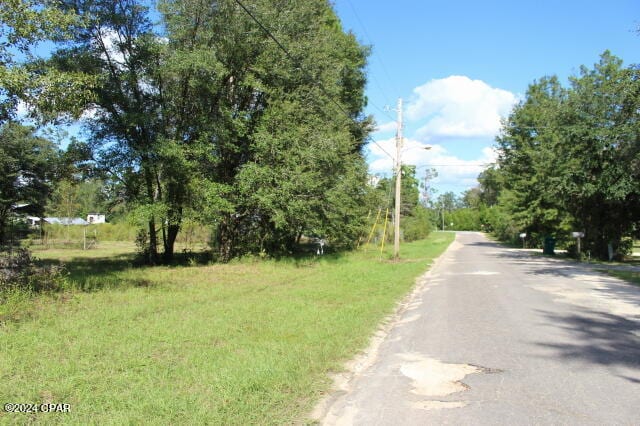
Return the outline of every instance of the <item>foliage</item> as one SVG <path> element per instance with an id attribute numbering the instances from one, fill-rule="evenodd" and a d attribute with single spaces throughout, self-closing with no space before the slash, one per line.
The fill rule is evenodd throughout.
<path id="1" fill-rule="evenodd" d="M 401 184 L 401 220 L 400 225 L 402 238 L 408 242 L 426 238 L 433 228 L 431 223 L 432 221 L 431 213 L 420 203 L 420 183 L 416 176 L 416 167 L 409 165 L 402 165 L 401 171 L 402 175 Z M 377 189 L 379 196 L 379 200 L 384 200 L 390 195 L 389 201 L 390 205 L 395 205 L 395 177 L 393 178 L 383 178 L 378 182 Z M 388 231 L 389 238 L 392 238 L 393 232 Z"/>
<path id="2" fill-rule="evenodd" d="M 502 180 L 503 178 L 498 169 L 494 166 L 490 166 L 481 172 L 478 177 L 480 202 L 483 206 L 491 207 L 497 204 L 501 189 L 503 188 L 504 184 Z"/>
<path id="3" fill-rule="evenodd" d="M 50 187 L 49 182 L 54 177 L 56 160 L 58 153 L 52 143 L 46 139 L 34 136 L 34 129 L 9 121 L 0 127 L 0 168 L 3 172 L 0 176 L 0 245 L 6 241 L 6 231 L 10 217 L 20 204 L 20 212 L 35 215 L 42 215 Z"/>
<path id="4" fill-rule="evenodd" d="M 162 34 L 155 34 L 149 11 L 142 3 L 132 0 L 106 2 L 87 0 L 66 0 L 61 3 L 81 17 L 84 25 L 76 29 L 71 47 L 59 51 L 50 62 L 62 71 L 87 73 L 98 78 L 101 84 L 94 88 L 89 125 L 94 137 L 92 149 L 98 166 L 122 184 L 127 202 L 135 207 L 147 230 L 151 263 L 160 261 L 156 241 L 161 240 L 165 261 L 170 261 L 184 217 L 198 217 L 199 221 L 214 224 L 217 249 L 222 260 L 249 252 L 289 252 L 303 234 L 324 236 L 335 249 L 352 246 L 361 232 L 366 210 L 362 201 L 366 194 L 366 166 L 361 150 L 371 122 L 363 116 L 366 49 L 359 45 L 352 35 L 344 33 L 329 3 L 299 1 L 282 3 L 264 0 L 251 3 L 252 14 L 265 23 L 278 22 L 268 35 L 235 1 L 193 2 L 182 0 L 162 0 L 158 6 L 163 26 Z M 286 47 L 286 52 L 270 38 L 277 37 Z"/>
<path id="5" fill-rule="evenodd" d="M 42 266 L 38 266 L 36 262 L 37 261 L 27 249 L 17 249 L 15 253 L 3 254 L 0 258 L 0 294 L 18 291 L 36 292 L 58 291 L 64 288 L 66 283 L 66 275 L 63 266 L 59 265 Z"/>
<path id="6" fill-rule="evenodd" d="M 180 2 L 164 2 L 170 30 L 175 32 L 176 43 L 168 45 L 179 60 L 174 62 L 178 77 L 203 64 L 193 61 L 214 50 L 219 60 L 207 64 L 210 74 L 193 76 L 194 92 L 190 103 L 193 113 L 185 119 L 193 145 L 201 152 L 214 152 L 199 159 L 208 166 L 202 172 L 219 197 L 213 204 L 223 207 L 208 218 L 216 224 L 216 246 L 222 260 L 249 252 L 290 253 L 303 235 L 322 237 L 334 248 L 352 247 L 361 232 L 366 210 L 362 201 L 365 194 L 366 166 L 360 151 L 369 123 L 360 117 L 364 102 L 364 79 L 362 70 L 367 52 L 350 35 L 344 34 L 334 13 L 326 3 L 297 1 L 276 6 L 270 1 L 252 2 L 252 13 L 264 22 L 279 22 L 272 34 L 286 45 L 287 54 L 234 2 L 221 2 L 198 27 L 195 43 L 185 43 L 182 37 L 191 37 L 192 15 L 203 11 L 176 9 Z M 208 31 L 215 29 L 221 35 L 211 41 Z M 213 144 L 202 136 L 220 135 Z M 207 121 L 211 110 L 216 112 L 216 121 Z"/>
<path id="7" fill-rule="evenodd" d="M 55 189 L 51 195 L 51 203 L 47 206 L 47 210 L 54 216 L 70 218 L 78 216 L 81 198 L 77 187 L 71 182 L 67 180 L 63 180 L 58 182 Z"/>
<path id="8" fill-rule="evenodd" d="M 4 0 L 0 9 L 0 78 L 0 126 L 15 116 L 16 109 L 20 100 L 27 106 L 32 108 L 30 112 L 47 119 L 55 118 L 62 112 L 69 112 L 77 116 L 83 103 L 89 96 L 87 88 L 95 81 L 85 74 L 75 72 L 65 73 L 46 65 L 35 53 L 39 44 L 46 41 L 63 41 L 69 36 L 71 28 L 80 23 L 72 12 L 64 12 L 55 7 L 55 3 L 44 0 Z"/>
<path id="9" fill-rule="evenodd" d="M 476 231 L 481 230 L 482 226 L 480 213 L 478 209 L 468 208 L 459 208 L 449 213 L 446 221 L 453 224 L 452 228 L 461 231 Z"/>
<path id="10" fill-rule="evenodd" d="M 420 240 L 428 237 L 432 230 L 432 223 L 430 211 L 420 204 L 412 210 L 412 214 L 404 219 L 401 223 L 402 236 L 405 242 L 410 242 Z"/>
<path id="11" fill-rule="evenodd" d="M 518 241 L 518 236 L 522 231 L 514 221 L 509 213 L 502 205 L 498 204 L 490 207 L 482 206 L 480 209 L 481 230 L 494 234 L 499 239 L 503 241 L 514 243 Z"/>
<path id="12" fill-rule="evenodd" d="M 494 220 L 493 228 L 504 238 L 513 238 L 518 232 L 525 232 L 534 239 L 540 240 L 547 235 L 555 236 L 561 243 L 571 244 L 570 231 L 584 231 L 583 249 L 602 259 L 608 258 L 608 246 L 612 245 L 619 257 L 626 252 L 625 237 L 631 234 L 640 220 L 640 172 L 639 117 L 640 69 L 633 67 L 622 68 L 622 61 L 605 51 L 592 70 L 582 66 L 579 74 L 571 79 L 569 88 L 562 87 L 556 77 L 546 77 L 530 85 L 525 98 L 504 122 L 501 135 L 497 139 L 500 154 L 497 168 L 486 169 L 480 178 L 481 198 L 486 206 L 498 206 L 493 215 L 508 225 L 498 229 Z"/>

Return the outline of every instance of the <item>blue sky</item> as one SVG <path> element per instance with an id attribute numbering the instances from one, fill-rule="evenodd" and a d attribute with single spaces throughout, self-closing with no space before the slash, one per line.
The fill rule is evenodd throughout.
<path id="1" fill-rule="evenodd" d="M 640 4 L 637 0 L 585 1 L 566 0 L 506 1 L 428 1 L 334 0 L 334 6 L 346 30 L 353 31 L 361 43 L 371 45 L 373 50 L 369 61 L 367 94 L 370 103 L 367 112 L 375 117 L 380 129 L 372 137 L 378 144 L 369 144 L 368 159 L 372 173 L 390 174 L 393 162 L 378 146 L 395 155 L 395 111 L 385 112 L 385 105 L 395 109 L 397 98 L 403 98 L 405 106 L 405 149 L 402 155 L 403 163 L 417 165 L 420 178 L 426 167 L 433 166 L 439 175 L 432 185 L 440 193 L 448 191 L 461 192 L 475 185 L 478 172 L 495 158 L 491 148 L 499 126 L 499 117 L 507 114 L 533 81 L 547 75 L 557 75 L 565 85 L 569 76 L 577 74 L 581 65 L 592 66 L 607 48 L 627 64 L 640 63 Z M 433 147 L 428 152 L 420 148 L 426 145 Z"/>

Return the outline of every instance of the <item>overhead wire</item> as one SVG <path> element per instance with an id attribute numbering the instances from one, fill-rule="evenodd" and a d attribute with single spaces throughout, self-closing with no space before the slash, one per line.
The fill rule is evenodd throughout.
<path id="1" fill-rule="evenodd" d="M 303 68 L 298 59 L 295 58 L 275 36 L 240 0 L 234 0 L 244 11 L 278 47 L 296 67 L 308 77 L 311 77 L 307 71 Z M 348 112 L 334 99 L 332 95 L 328 93 L 325 87 L 320 83 L 316 84 L 327 98 L 350 120 L 358 124 Z M 384 153 L 392 159 L 395 158 L 387 152 L 377 141 L 371 139 L 381 150 Z"/>
<path id="2" fill-rule="evenodd" d="M 390 115 L 388 111 L 380 107 L 372 102 L 368 101 L 368 103 L 374 107 L 376 109 L 381 112 L 381 113 L 392 121 L 396 121 L 395 118 Z"/>
<path id="3" fill-rule="evenodd" d="M 240 0 L 234 0 L 251 18 L 292 62 L 294 65 L 308 76 L 308 73 L 304 69 L 299 62 L 284 46 L 273 34 Z M 323 93 L 350 121 L 355 121 L 348 113 L 326 90 L 322 84 L 317 84 Z M 477 164 L 432 164 L 426 165 L 423 167 L 468 167 L 487 166 L 491 163 L 479 163 Z M 368 137 L 368 141 L 374 143 L 386 156 L 395 161 L 395 157 L 388 152 L 382 145 L 372 138 Z M 374 107 L 393 120 L 388 113 L 380 108 L 376 105 L 372 104 Z M 354 9 L 355 16 L 361 24 L 365 33 L 367 32 Z M 390 190 L 387 199 L 390 204 L 392 196 Z M 353 10 L 353 5 L 349 2 L 349 3 Z"/>
<path id="4" fill-rule="evenodd" d="M 363 31 L 369 45 L 373 45 L 372 40 L 366 28 L 350 0 L 347 1 L 355 17 Z M 388 193 L 387 192 L 385 211 L 385 221 L 389 210 L 393 201 L 393 185 L 389 184 Z M 373 80 L 388 105 L 391 104 L 390 98 L 388 97 L 386 92 L 382 87 L 379 81 L 374 74 Z M 390 115 L 388 109 L 381 108 L 376 104 L 370 101 L 367 102 L 380 112 L 384 116 L 395 122 L 395 118 Z M 369 141 L 374 143 L 379 148 L 391 159 L 395 160 L 395 158 L 391 155 L 376 141 L 373 138 L 369 137 Z M 374 55 L 380 64 L 390 81 L 389 75 L 384 64 L 379 56 Z M 380 207 L 379 211 L 382 211 L 383 207 Z"/>
<path id="5" fill-rule="evenodd" d="M 298 69 L 309 77 L 309 73 L 302 67 L 298 59 L 294 57 L 278 39 L 240 0 L 234 0 L 243 10 L 279 48 L 293 64 Z M 337 102 L 321 83 L 316 84 L 326 97 L 350 120 L 356 122 L 353 118 L 343 107 L 339 102 Z M 487 166 L 492 163 L 480 163 L 476 164 L 429 164 L 422 167 L 468 167 Z M 351 8 L 356 19 L 362 28 L 369 42 L 371 42 L 370 36 L 351 1 L 347 0 L 347 2 Z M 575 127 L 570 125 L 565 125 L 561 126 L 515 126 L 519 129 L 537 129 Z M 372 138 L 368 136 L 367 140 L 375 144 L 386 156 L 395 161 L 395 157 L 383 148 L 382 145 Z M 392 120 L 395 120 L 386 111 L 375 104 L 370 102 L 373 107 L 377 109 L 384 115 Z M 380 63 L 381 67 L 391 82 L 391 80 L 384 64 L 380 57 L 375 56 Z M 378 81 L 374 78 L 384 98 L 388 101 L 388 97 L 380 85 Z"/>
<path id="6" fill-rule="evenodd" d="M 239 0 L 235 0 L 235 1 L 267 35 L 271 39 L 275 42 L 279 49 L 283 51 L 288 58 L 292 61 L 294 65 L 308 77 L 312 77 L 302 66 L 299 60 L 292 55 L 264 24 Z M 327 98 L 348 118 L 353 121 L 353 119 L 349 113 L 344 109 L 342 105 L 335 100 L 327 91 L 325 87 L 321 84 L 316 84 Z"/>
<path id="7" fill-rule="evenodd" d="M 370 46 L 374 44 L 364 24 L 360 18 L 351 0 L 346 0 L 350 7 L 357 21 L 361 27 L 367 40 Z M 380 64 L 381 67 L 393 89 L 398 92 L 394 86 L 386 67 L 380 56 L 374 55 Z M 385 92 L 382 88 L 375 76 L 374 75 L 374 79 L 387 103 L 391 104 L 388 97 Z"/>
<path id="8" fill-rule="evenodd" d="M 365 36 L 367 42 L 369 46 L 373 46 L 373 42 L 371 37 L 368 32 L 366 27 L 360 18 L 353 4 L 350 0 L 346 0 L 350 7 L 356 20 L 359 24 Z M 372 78 L 387 104 L 389 105 L 392 103 L 389 97 L 377 78 L 374 73 Z M 393 121 L 396 119 L 390 115 L 388 111 L 383 108 L 381 108 L 377 105 L 369 100 L 368 103 L 376 109 L 383 115 Z M 380 56 L 376 55 L 371 55 L 376 58 L 387 77 L 390 83 L 392 83 L 386 68 Z M 395 90 L 395 86 L 391 88 Z"/>

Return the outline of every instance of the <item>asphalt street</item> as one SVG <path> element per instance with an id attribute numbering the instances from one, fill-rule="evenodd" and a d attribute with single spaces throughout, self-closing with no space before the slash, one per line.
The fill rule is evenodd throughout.
<path id="1" fill-rule="evenodd" d="M 455 242 L 424 277 L 403 311 L 394 321 L 354 374 L 315 411 L 321 423 L 329 425 L 484 425 L 555 424 L 640 425 L 640 289 L 575 263 L 533 255 L 525 251 L 499 246 L 478 233 L 458 233 Z"/>

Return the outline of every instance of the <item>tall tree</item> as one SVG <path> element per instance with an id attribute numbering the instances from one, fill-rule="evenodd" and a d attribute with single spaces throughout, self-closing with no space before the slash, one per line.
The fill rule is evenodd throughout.
<path id="1" fill-rule="evenodd" d="M 162 91 L 159 74 L 162 44 L 161 40 L 153 31 L 148 9 L 139 2 L 132 0 L 66 0 L 61 3 L 66 13 L 72 12 L 83 19 L 84 26 L 76 28 L 73 42 L 70 47 L 58 51 L 51 62 L 59 69 L 68 72 L 79 72 L 94 76 L 101 82 L 93 90 L 93 102 L 84 106 L 92 114 L 85 120 L 93 134 L 91 147 L 98 165 L 114 178 L 124 181 L 129 193 L 129 199 L 139 206 L 140 215 L 146 224 L 150 244 L 148 261 L 153 264 L 160 260 L 157 244 L 159 231 L 164 237 L 166 260 L 170 260 L 173 250 L 173 241 L 167 240 L 165 197 L 163 187 L 165 174 L 164 165 L 172 166 L 169 159 L 164 158 L 161 143 L 163 130 Z"/>
<path id="2" fill-rule="evenodd" d="M 567 104 L 566 131 L 567 142 L 564 146 L 564 154 L 570 169 L 564 174 L 558 195 L 564 196 L 564 206 L 575 218 L 574 225 L 586 233 L 585 247 L 601 258 L 608 257 L 609 245 L 617 252 L 623 237 L 628 235 L 634 224 L 640 220 L 640 198 L 639 175 L 633 165 L 637 158 L 640 130 L 638 124 L 640 101 L 637 95 L 640 91 L 639 73 L 636 68 L 623 68 L 623 61 L 606 51 L 592 69 L 582 66 L 579 75 L 571 79 L 571 87 Z"/>
<path id="3" fill-rule="evenodd" d="M 329 3 L 299 1 L 283 3 L 265 0 L 253 2 L 245 9 L 235 1 L 166 0 L 159 3 L 164 25 L 162 34 L 154 34 L 147 10 L 134 0 L 67 0 L 63 3 L 88 23 L 76 33 L 75 45 L 55 56 L 60 69 L 82 71 L 100 77 L 101 85 L 95 91 L 92 124 L 97 156 L 104 167 L 119 176 L 126 185 L 148 225 L 150 262 L 160 260 L 155 236 L 162 235 L 165 261 L 170 261 L 185 209 L 195 209 L 203 221 L 215 224 L 220 257 L 224 260 L 248 250 L 289 250 L 302 233 L 324 234 L 338 247 L 356 239 L 359 227 L 366 176 L 361 150 L 370 122 L 361 114 L 364 106 L 364 69 L 366 53 L 352 35 L 344 34 Z M 264 24 L 279 22 L 271 31 L 265 31 Z"/>
<path id="4" fill-rule="evenodd" d="M 196 169 L 204 179 L 199 180 L 194 190 L 205 192 L 208 208 L 202 209 L 216 226 L 218 252 L 223 260 L 246 251 L 290 251 L 303 233 L 324 236 L 336 247 L 355 243 L 363 216 L 362 208 L 366 176 L 364 161 L 360 151 L 369 128 L 369 121 L 362 116 L 366 50 L 359 46 L 354 37 L 343 32 L 331 7 L 325 2 L 296 1 L 284 3 L 263 0 L 239 5 L 236 1 L 206 2 L 163 1 L 161 8 L 166 16 L 170 51 L 175 60 L 170 61 L 169 74 L 182 83 L 172 85 L 188 95 L 189 102 L 172 102 L 172 108 L 178 108 L 171 116 L 182 118 L 172 128 L 177 132 L 169 138 L 195 154 Z"/>
<path id="5" fill-rule="evenodd" d="M 34 129 L 13 122 L 9 122 L 0 126 L 0 178 L 0 244 L 5 243 L 7 225 L 12 212 L 18 205 L 22 205 L 21 211 L 39 216 L 43 214 L 47 196 L 50 190 L 50 182 L 54 176 L 59 153 L 53 144 L 48 140 L 34 135 Z"/>
<path id="6" fill-rule="evenodd" d="M 516 106 L 503 127 L 502 133 L 498 138 L 500 172 L 503 176 L 504 188 L 501 193 L 500 200 L 507 208 L 522 231 L 532 234 L 548 235 L 553 233 L 567 221 L 567 216 L 560 202 L 556 191 L 562 171 L 566 169 L 565 159 L 560 154 L 564 141 L 560 130 L 566 93 L 556 77 L 547 77 L 529 86 L 525 100 Z"/>
<path id="7" fill-rule="evenodd" d="M 570 230 L 585 230 L 584 247 L 598 257 L 607 259 L 612 250 L 621 255 L 626 249 L 623 239 L 630 234 L 640 220 L 640 189 L 638 185 L 639 117 L 640 75 L 636 67 L 623 68 L 621 60 L 606 51 L 592 69 L 581 67 L 579 75 L 572 77 L 569 89 L 562 88 L 556 78 L 546 78 L 530 86 L 525 100 L 517 106 L 504 124 L 502 135 L 497 139 L 500 151 L 499 168 L 490 173 L 497 173 L 502 184 L 498 202 L 520 229 L 533 234 L 554 234 L 568 241 Z"/>

